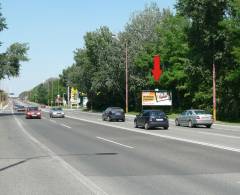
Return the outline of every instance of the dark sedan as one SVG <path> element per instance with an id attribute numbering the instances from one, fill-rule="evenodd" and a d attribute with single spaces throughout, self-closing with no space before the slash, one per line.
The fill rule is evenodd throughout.
<path id="1" fill-rule="evenodd" d="M 112 121 L 113 120 L 120 121 L 118 120 L 125 121 L 125 114 L 123 109 L 119 107 L 108 107 L 102 114 L 102 120 Z"/>
<path id="2" fill-rule="evenodd" d="M 138 114 L 134 120 L 134 124 L 135 128 L 142 127 L 144 127 L 146 130 L 152 128 L 159 127 L 163 127 L 164 129 L 168 129 L 169 127 L 169 123 L 168 118 L 165 114 L 164 112 L 157 110 L 144 110 L 139 115 Z"/>

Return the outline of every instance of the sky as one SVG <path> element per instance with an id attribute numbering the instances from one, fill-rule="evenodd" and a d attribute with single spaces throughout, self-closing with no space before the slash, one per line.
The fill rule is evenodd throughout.
<path id="1" fill-rule="evenodd" d="M 57 77 L 61 73 L 63 69 L 73 64 L 73 53 L 76 48 L 84 48 L 84 42 L 83 38 L 86 32 L 97 30 L 101 26 L 108 26 L 113 33 L 117 33 L 124 30 L 125 26 L 134 12 L 143 10 L 145 6 L 154 1 L 146 0 L 70 0 L 0 0 L 1 6 L 1 12 L 6 19 L 8 28 L 0 33 L 0 40 L 3 44 L 0 48 L 0 52 L 4 52 L 11 44 L 15 42 L 28 43 L 29 48 L 28 55 L 29 61 L 22 63 L 19 77 L 15 78 L 7 79 L 0 81 L 0 87 L 10 93 L 15 93 L 16 96 L 23 91 L 32 89 L 35 86 L 43 82 L 50 77 Z M 160 9 L 169 8 L 173 10 L 175 2 L 175 0 L 155 0 Z"/>

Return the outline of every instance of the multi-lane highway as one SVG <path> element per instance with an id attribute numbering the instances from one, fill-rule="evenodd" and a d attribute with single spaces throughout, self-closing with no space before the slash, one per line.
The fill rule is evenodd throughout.
<path id="1" fill-rule="evenodd" d="M 100 114 L 69 110 L 65 112 L 67 117 L 63 119 L 50 119 L 47 112 L 43 112 L 42 119 L 27 120 L 23 115 L 13 112 L 11 103 L 0 115 L 0 194 L 102 194 L 117 195 L 132 194 L 137 195 L 144 194 L 148 195 L 161 194 L 202 194 L 240 194 L 240 126 L 214 125 L 212 129 L 176 127 L 171 122 L 169 130 L 156 129 L 147 131 L 143 129 L 133 128 L 133 117 L 128 116 L 126 122 L 110 122 L 102 121 Z"/>

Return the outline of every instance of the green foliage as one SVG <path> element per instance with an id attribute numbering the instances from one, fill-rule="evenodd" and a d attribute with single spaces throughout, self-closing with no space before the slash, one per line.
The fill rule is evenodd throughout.
<path id="1" fill-rule="evenodd" d="M 88 106 L 94 109 L 102 109 L 108 106 L 118 106 L 125 107 L 125 64 L 126 51 L 128 55 L 129 101 L 129 108 L 133 111 L 141 110 L 141 90 L 152 89 L 157 88 L 171 90 L 173 94 L 173 110 L 180 110 L 191 108 L 199 108 L 212 111 L 212 66 L 214 62 L 216 66 L 217 82 L 217 112 L 220 119 L 233 120 L 239 120 L 240 116 L 240 87 L 239 89 L 240 78 L 240 0 L 178 0 L 176 6 L 176 14 L 171 13 L 169 9 L 164 10 L 160 10 L 156 3 L 152 3 L 144 8 L 144 10 L 134 13 L 125 27 L 123 31 L 114 36 L 110 29 L 105 26 L 88 33 L 84 36 L 85 44 L 84 48 L 75 50 L 74 55 L 74 63 L 62 72 L 59 83 L 62 89 L 66 91 L 67 86 L 78 88 L 79 91 L 87 94 L 89 101 Z M 52 96 L 51 91 L 56 91 L 56 79 L 33 89 L 31 98 L 43 102 L 47 100 L 36 98 L 46 93 L 50 101 Z M 163 74 L 159 82 L 154 82 L 151 73 L 154 55 L 160 55 Z M 49 84 L 54 87 L 49 90 Z"/>
<path id="2" fill-rule="evenodd" d="M 19 74 L 20 66 L 20 62 L 27 61 L 28 61 L 28 59 L 26 55 L 29 48 L 26 44 L 15 43 L 11 45 L 10 46 L 5 53 L 0 53 L 0 80 L 5 78 L 6 77 L 18 76 Z M 6 22 L 0 11 L 0 31 L 1 31 L 7 28 Z M 1 47 L 1 43 L 0 41 L 0 45 Z"/>

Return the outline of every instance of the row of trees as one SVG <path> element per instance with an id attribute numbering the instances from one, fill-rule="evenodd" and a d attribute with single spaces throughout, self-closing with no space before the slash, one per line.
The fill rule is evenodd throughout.
<path id="1" fill-rule="evenodd" d="M 178 111 L 192 107 L 206 109 L 212 112 L 212 66 L 215 62 L 217 75 L 216 79 L 217 87 L 217 109 L 219 118 L 226 120 L 239 120 L 240 114 L 240 88 L 237 86 L 240 81 L 240 0 L 178 0 L 176 4 L 176 14 L 172 13 L 169 9 L 160 10 L 157 4 L 153 3 L 145 7 L 145 10 L 134 13 L 125 27 L 124 31 L 120 32 L 116 35 L 106 26 L 101 27 L 93 32 L 89 32 L 84 36 L 85 46 L 74 51 L 74 64 L 63 70 L 60 76 L 60 83 L 66 89 L 67 86 L 75 87 L 80 91 L 87 94 L 90 104 L 96 109 L 102 109 L 110 105 L 124 107 L 125 103 L 125 50 L 127 45 L 128 50 L 129 78 L 129 110 L 139 110 L 141 107 L 141 90 L 152 89 L 157 88 L 171 90 L 173 93 L 173 106 L 174 110 Z M 157 54 L 161 55 L 161 65 L 164 71 L 163 75 L 158 83 L 155 83 L 151 75 L 151 69 L 153 65 L 153 56 Z"/>
<path id="2" fill-rule="evenodd" d="M 19 96 L 22 99 L 27 99 L 33 102 L 39 103 L 47 105 L 56 105 L 56 98 L 59 94 L 62 97 L 67 95 L 66 89 L 63 86 L 60 82 L 59 78 L 50 78 L 48 79 L 42 83 L 36 86 L 31 90 L 22 92 Z"/>

